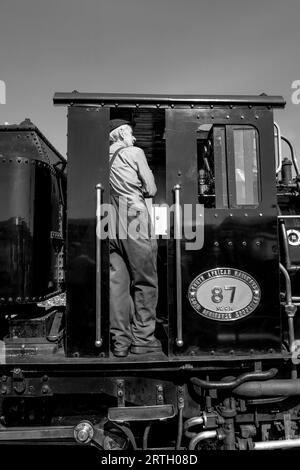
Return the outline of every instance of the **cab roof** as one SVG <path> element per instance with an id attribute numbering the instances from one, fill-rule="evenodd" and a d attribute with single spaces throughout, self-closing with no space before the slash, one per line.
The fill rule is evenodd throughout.
<path id="1" fill-rule="evenodd" d="M 238 106 L 265 106 L 271 108 L 283 108 L 286 103 L 282 96 L 270 96 L 263 93 L 260 95 L 171 95 L 149 94 L 93 93 L 83 93 L 76 91 L 70 92 L 56 92 L 53 99 L 54 105 L 92 105 L 113 106 L 126 105 L 131 106 L 144 105 L 156 107 L 173 107 L 186 105 L 191 107 L 196 106 L 203 106 L 220 107 L 233 105 Z"/>

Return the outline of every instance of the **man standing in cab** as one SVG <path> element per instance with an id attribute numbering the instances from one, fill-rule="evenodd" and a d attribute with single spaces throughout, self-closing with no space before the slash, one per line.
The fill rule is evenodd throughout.
<path id="1" fill-rule="evenodd" d="M 154 337 L 158 291 L 157 268 L 157 243 L 155 237 L 151 237 L 151 222 L 146 205 L 145 198 L 155 196 L 157 190 L 152 172 L 149 167 L 144 152 L 141 148 L 134 146 L 135 140 L 130 122 L 120 119 L 112 119 L 110 123 L 110 199 L 115 217 L 111 219 L 113 236 L 110 236 L 110 328 L 113 344 L 113 354 L 117 357 L 126 357 L 129 351 L 134 354 L 144 354 L 161 352 L 161 342 Z"/>

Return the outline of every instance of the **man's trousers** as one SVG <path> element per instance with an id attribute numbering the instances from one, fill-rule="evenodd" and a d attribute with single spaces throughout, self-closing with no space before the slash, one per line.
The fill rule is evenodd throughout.
<path id="1" fill-rule="evenodd" d="M 154 335 L 156 316 L 156 310 L 158 294 L 157 265 L 157 243 L 155 238 L 151 238 L 151 221 L 145 204 L 131 205 L 127 211 L 121 210 L 118 196 L 111 195 L 111 202 L 115 212 L 115 217 L 111 217 L 111 224 L 114 224 L 113 231 L 110 227 L 110 329 L 115 349 L 122 349 L 131 345 L 146 346 L 155 339 Z"/>

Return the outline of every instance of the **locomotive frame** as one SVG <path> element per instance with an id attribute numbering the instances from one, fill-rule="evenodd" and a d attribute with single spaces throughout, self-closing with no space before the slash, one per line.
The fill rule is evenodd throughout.
<path id="1" fill-rule="evenodd" d="M 30 313 L 35 304 L 3 299 L 1 309 L 9 323 L 9 335 L 4 341 L 5 354 L 1 365 L 1 388 L 2 424 L 0 428 L 0 442 L 40 441 L 69 442 L 98 446 L 102 449 L 173 448 L 253 449 L 299 447 L 299 383 L 295 350 L 299 329 L 297 316 L 299 259 L 298 250 L 290 242 L 289 230 L 296 234 L 299 193 L 298 169 L 292 145 L 281 134 L 277 125 L 277 141 L 286 140 L 290 148 L 296 176 L 292 177 L 290 163 L 282 160 L 281 148 L 278 144 L 278 166 L 275 168 L 274 126 L 273 108 L 284 108 L 282 97 L 258 96 L 180 96 L 97 94 L 72 92 L 54 94 L 54 104 L 68 106 L 68 163 L 67 186 L 62 189 L 67 198 L 59 239 L 59 253 L 62 258 L 64 233 L 66 237 L 66 282 L 56 277 L 60 292 L 66 290 L 66 326 L 62 321 L 64 302 L 45 308 L 43 316 L 53 313 L 54 347 L 49 347 L 49 334 L 42 340 L 28 334 L 29 324 L 41 324 Z M 110 354 L 109 315 L 109 240 L 97 237 L 100 205 L 109 202 L 108 121 L 115 116 L 135 121 L 135 133 L 145 151 L 159 185 L 158 204 L 175 204 L 175 213 L 171 220 L 170 239 L 159 239 L 161 296 L 159 302 L 157 331 L 162 340 L 164 353 L 117 359 Z M 198 292 L 203 282 L 206 293 L 217 287 L 225 290 L 229 278 L 236 282 L 231 291 L 241 285 L 249 298 L 249 311 L 243 303 L 225 315 L 209 309 Z M 204 245 L 194 251 L 186 249 L 187 239 L 176 240 L 175 234 L 180 224 L 176 207 L 199 202 L 205 207 L 202 212 L 193 214 L 187 222 L 195 230 L 202 224 L 204 232 Z M 235 165 L 244 157 L 244 178 L 249 177 L 251 184 L 239 182 Z M 164 432 L 165 439 L 149 436 L 150 426 Z M 70 393 L 75 407 L 65 405 Z M 21 335 L 11 333 L 13 325 L 22 331 Z M 34 126 L 31 131 L 47 142 Z M 194 295 L 199 301 L 196 308 L 190 298 Z M 249 167 L 250 153 L 256 163 Z M 64 167 L 58 176 L 64 182 Z M 0 130 L 20 132 L 22 128 Z M 206 284 L 217 278 L 219 284 Z M 48 296 L 43 294 L 39 300 L 43 302 Z M 15 144 L 18 159 L 21 152 Z"/>

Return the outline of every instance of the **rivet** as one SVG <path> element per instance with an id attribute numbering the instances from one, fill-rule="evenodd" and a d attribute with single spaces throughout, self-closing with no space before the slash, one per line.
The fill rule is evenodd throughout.
<path id="1" fill-rule="evenodd" d="M 250 354 L 254 354 L 254 349 L 250 349 Z"/>
<path id="2" fill-rule="evenodd" d="M 226 115 L 226 119 L 230 119 L 230 116 L 228 115 Z"/>
<path id="3" fill-rule="evenodd" d="M 219 242 L 217 241 L 215 241 L 214 244 L 214 246 L 218 247 L 219 246 Z"/>
<path id="4" fill-rule="evenodd" d="M 120 105 L 117 103 L 115 103 L 115 107 L 118 107 Z"/>
<path id="5" fill-rule="evenodd" d="M 177 176 L 179 176 L 183 175 L 182 174 L 181 170 L 180 172 L 179 170 L 177 174 L 179 175 Z"/>
<path id="6" fill-rule="evenodd" d="M 255 115 L 255 119 L 258 119 L 260 117 L 257 115 Z"/>
<path id="7" fill-rule="evenodd" d="M 49 391 L 49 387 L 47 385 L 43 385 L 42 388 L 42 392 L 43 394 L 47 394 Z"/>
<path id="8" fill-rule="evenodd" d="M 231 217 L 233 217 L 233 214 L 231 213 L 228 215 Z"/>
<path id="9" fill-rule="evenodd" d="M 230 350 L 230 354 L 233 355 L 234 355 L 234 350 Z"/>
<path id="10" fill-rule="evenodd" d="M 160 106 L 160 104 L 156 104 L 156 107 L 159 108 Z"/>
<path id="11" fill-rule="evenodd" d="M 264 215 L 261 213 L 259 213 L 259 216 L 262 217 Z"/>
<path id="12" fill-rule="evenodd" d="M 274 349 L 273 348 L 269 348 L 268 352 L 272 354 L 273 352 L 274 354 Z"/>
<path id="13" fill-rule="evenodd" d="M 123 396 L 123 391 L 121 390 L 119 390 L 117 394 L 120 398 L 121 397 Z"/>
<path id="14" fill-rule="evenodd" d="M 245 241 L 243 241 L 242 244 L 243 246 L 247 246 L 247 242 Z"/>
<path id="15" fill-rule="evenodd" d="M 139 108 L 139 103 L 136 103 L 135 107 L 136 105 L 136 108 Z"/>
<path id="16" fill-rule="evenodd" d="M 249 109 L 252 109 L 252 105 L 250 104 L 248 105 Z"/>
<path id="17" fill-rule="evenodd" d="M 214 217 L 218 217 L 218 214 L 216 213 L 215 212 Z"/>
<path id="18" fill-rule="evenodd" d="M 212 121 L 214 118 L 214 116 L 212 114 L 211 117 Z"/>
<path id="19" fill-rule="evenodd" d="M 194 104 L 192 104 L 189 106 L 193 109 L 194 108 Z"/>
<path id="20" fill-rule="evenodd" d="M 228 241 L 227 245 L 228 243 L 228 246 L 232 246 L 233 244 L 233 242 L 232 241 Z"/>
<path id="21" fill-rule="evenodd" d="M 164 391 L 163 390 L 163 389 L 162 385 L 158 385 L 157 387 L 157 391 L 160 392 Z"/>
<path id="22" fill-rule="evenodd" d="M 6 382 L 7 380 L 7 376 L 3 375 L 1 379 L 3 381 L 1 382 Z"/>
<path id="23" fill-rule="evenodd" d="M 247 213 L 244 214 L 246 218 L 248 215 Z"/>
<path id="24" fill-rule="evenodd" d="M 210 108 L 213 109 L 214 107 L 213 103 L 212 105 L 211 103 Z"/>
<path id="25" fill-rule="evenodd" d="M 105 103 L 104 104 L 102 101 L 101 106 L 104 107 Z"/>
<path id="26" fill-rule="evenodd" d="M 260 241 L 256 241 L 256 245 L 259 246 L 261 245 L 261 242 Z"/>
<path id="27" fill-rule="evenodd" d="M 244 118 L 244 116 L 242 114 L 241 117 L 242 121 Z"/>
<path id="28" fill-rule="evenodd" d="M 200 119 L 200 115 L 197 115 L 197 119 Z"/>
<path id="29" fill-rule="evenodd" d="M 210 352 L 211 355 L 214 355 L 215 353 L 214 349 L 213 351 L 212 349 Z"/>
<path id="30" fill-rule="evenodd" d="M 173 109 L 174 108 L 174 104 L 171 104 L 171 108 Z"/>

